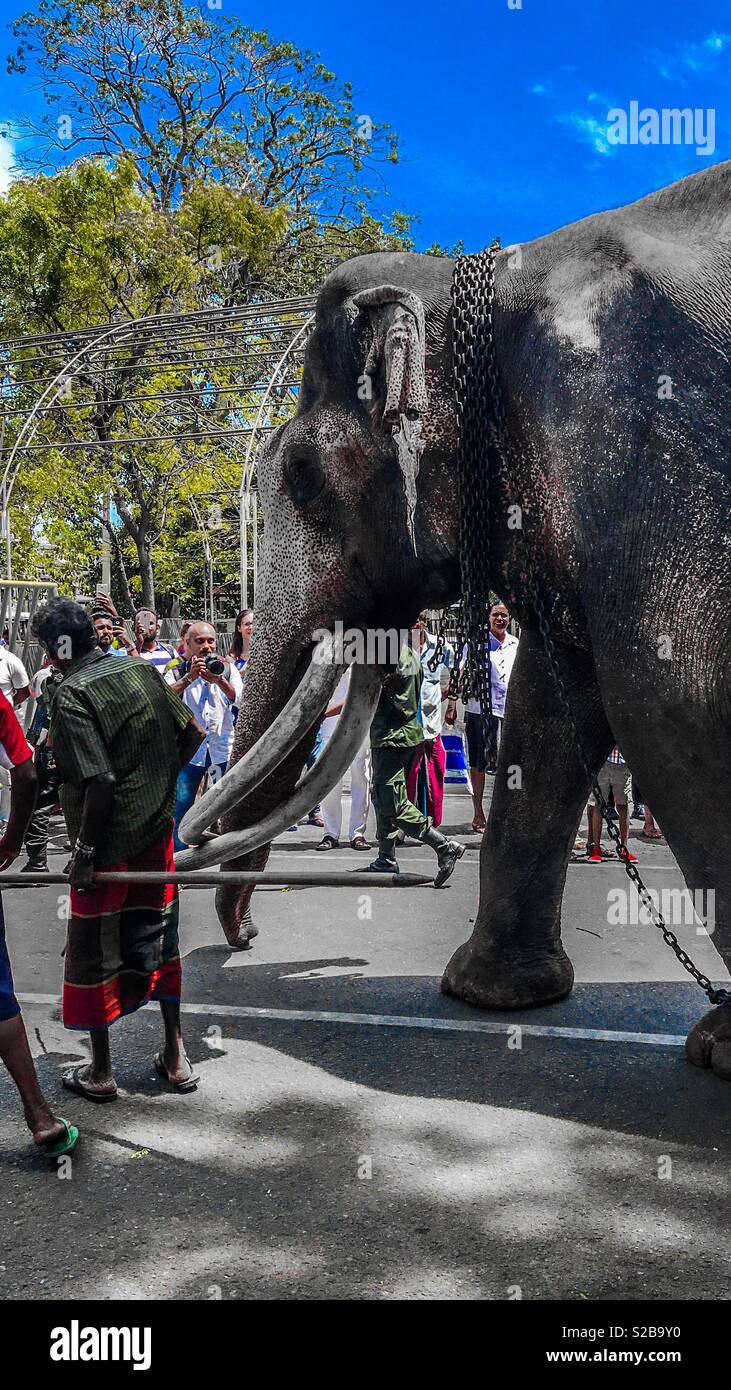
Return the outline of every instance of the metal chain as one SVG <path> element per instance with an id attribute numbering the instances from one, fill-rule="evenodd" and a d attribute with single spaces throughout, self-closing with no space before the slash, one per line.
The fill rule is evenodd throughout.
<path id="1" fill-rule="evenodd" d="M 715 988 L 709 978 L 698 969 L 655 905 L 634 862 L 629 858 L 585 751 L 583 741 L 566 688 L 545 611 L 534 557 L 525 527 L 526 509 L 522 506 L 508 462 L 508 434 L 496 352 L 493 319 L 496 254 L 500 243 L 495 242 L 485 251 L 456 260 L 452 286 L 452 307 L 454 331 L 454 370 L 459 437 L 460 531 L 463 600 L 470 637 L 470 651 L 484 656 L 484 644 L 475 640 L 478 605 L 483 612 L 489 584 L 489 524 L 493 503 L 489 495 L 498 483 L 506 502 L 519 505 L 528 590 L 562 710 L 571 731 L 580 763 L 627 875 L 634 884 L 652 922 L 687 973 L 692 976 L 714 1005 L 731 1003 L 731 991 Z M 524 476 L 529 476 L 526 455 L 520 444 L 513 443 L 513 450 Z M 491 710 L 491 698 L 483 699 L 484 680 L 480 680 L 481 708 Z M 485 660 L 478 658 L 478 665 L 484 678 Z"/>
<path id="2" fill-rule="evenodd" d="M 495 765 L 497 753 L 496 722 L 493 717 L 490 647 L 487 617 L 490 589 L 491 490 L 487 485 L 489 469 L 485 448 L 484 405 L 491 392 L 489 346 L 493 339 L 493 319 L 495 260 L 499 242 L 476 255 L 458 258 L 455 267 L 452 305 L 453 363 L 458 432 L 458 483 L 460 503 L 460 556 L 462 579 L 461 639 L 466 643 L 467 660 L 462 689 L 463 699 L 471 694 L 479 700 L 488 766 Z"/>

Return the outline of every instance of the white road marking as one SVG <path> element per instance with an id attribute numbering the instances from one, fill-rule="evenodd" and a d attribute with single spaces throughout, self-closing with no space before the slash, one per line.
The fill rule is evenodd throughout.
<path id="1" fill-rule="evenodd" d="M 513 1018 L 497 1021 L 308 1010 L 274 1009 L 235 1005 L 183 1003 L 180 1012 L 191 1015 L 277 1020 L 285 1022 L 318 1022 L 363 1026 L 425 1029 L 439 1031 L 483 1033 L 505 1036 L 518 1026 L 522 1034 L 530 1036 L 666 1047 L 683 1047 L 686 1035 L 680 1035 L 544 1025 L 525 1023 Z M 49 994 L 26 993 L 16 996 L 22 1005 L 59 1005 L 59 997 Z"/>
<path id="2" fill-rule="evenodd" d="M 366 858 L 365 853 L 360 851 L 350 851 L 344 846 L 345 852 L 331 851 L 324 852 L 315 850 L 300 849 L 297 853 L 297 862 L 301 859 L 316 859 L 324 866 L 342 862 L 350 865 L 354 870 L 359 868 L 357 860 Z M 409 866 L 420 864 L 434 866 L 436 858 L 433 854 L 427 857 L 412 854 L 408 850 L 399 854 L 399 863 L 404 872 L 409 872 Z M 639 864 L 644 875 L 662 872 L 673 873 L 682 882 L 680 871 L 675 864 L 661 864 L 653 865 L 645 862 Z M 594 873 L 603 868 L 622 867 L 617 859 L 597 864 L 586 864 L 587 873 Z M 461 864 L 479 866 L 479 859 L 469 857 L 469 850 L 479 850 L 479 843 L 471 844 L 467 843 L 468 856 L 460 860 Z M 279 841 L 274 841 L 270 858 L 280 855 L 284 859 L 289 860 L 289 852 L 279 848 Z M 583 863 L 575 864 L 569 863 L 569 868 L 584 868 Z M 376 856 L 377 848 L 373 847 L 372 856 Z"/>

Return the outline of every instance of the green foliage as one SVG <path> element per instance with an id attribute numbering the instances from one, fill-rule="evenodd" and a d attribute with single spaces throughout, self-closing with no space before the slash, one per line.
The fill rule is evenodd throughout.
<path id="1" fill-rule="evenodd" d="M 3 337 L 63 331 L 65 336 L 54 348 L 15 351 L 13 408 L 18 414 L 9 417 L 6 445 L 39 394 L 38 379 L 50 380 L 79 346 L 72 330 L 118 324 L 150 314 L 189 310 L 224 298 L 232 268 L 237 277 L 265 278 L 286 221 L 281 209 L 265 209 L 245 195 L 219 185 L 194 181 L 173 211 L 161 211 L 149 190 L 140 187 L 130 160 L 110 167 L 100 161 L 81 161 L 70 170 L 16 181 L 0 204 L 0 309 Z M 110 492 L 121 523 L 119 556 L 131 573 L 138 569 L 140 581 L 132 584 L 133 598 L 151 600 L 150 535 L 161 563 L 168 535 L 160 530 L 180 514 L 169 506 L 184 473 L 198 468 L 209 493 L 221 485 L 218 455 L 201 443 L 193 457 L 175 444 L 175 433 L 190 432 L 225 399 L 224 388 L 234 380 L 225 361 L 204 381 L 191 380 L 187 367 L 171 368 L 133 347 L 100 353 L 85 364 L 56 410 L 43 412 L 34 444 L 162 435 L 161 444 L 90 451 L 32 450 L 24 456 L 12 515 L 25 575 L 50 566 L 47 543 L 52 541 L 69 577 L 86 588 L 98 577 L 103 495 Z M 180 407 L 168 400 L 162 408 L 156 397 L 180 392 Z"/>
<path id="2" fill-rule="evenodd" d="M 0 205 L 0 296 L 5 334 L 21 334 L 100 325 L 117 319 L 196 307 L 221 288 L 221 272 L 232 264 L 253 279 L 264 276 L 287 221 L 281 209 L 268 210 L 231 189 L 195 181 L 174 211 L 160 211 L 149 192 L 139 187 L 133 162 L 125 159 L 110 167 L 99 160 L 87 160 L 51 177 L 26 178 L 13 183 Z"/>
<path id="3" fill-rule="evenodd" d="M 40 0 L 36 12 L 26 12 L 11 25 L 18 46 L 8 60 L 8 70 L 40 81 L 49 109 L 42 121 L 27 124 L 39 162 L 87 155 L 132 159 L 140 179 L 161 207 L 171 207 L 195 179 L 212 177 L 247 192 L 266 207 L 284 207 L 301 225 L 346 219 L 370 196 L 364 179 L 398 157 L 393 132 L 355 108 L 351 84 L 339 81 L 317 55 L 244 26 L 238 19 L 172 0 Z"/>
<path id="4" fill-rule="evenodd" d="M 41 119 L 21 122 L 24 174 L 0 201 L 0 321 L 4 338 L 63 332 L 64 338 L 37 351 L 15 347 L 14 388 L 5 439 L 7 449 L 41 388 L 79 347 L 78 330 L 121 325 L 141 317 L 312 292 L 340 260 L 370 251 L 413 248 L 412 219 L 397 211 L 384 221 L 375 213 L 382 194 L 382 167 L 398 158 L 394 133 L 357 109 L 351 85 L 336 78 L 319 57 L 223 15 L 174 0 L 41 0 L 11 25 L 16 44 L 7 69 L 42 88 L 47 106 Z M 11 509 L 18 569 L 90 589 L 99 577 L 104 497 L 112 496 L 115 595 L 122 609 L 154 600 L 154 589 L 179 591 L 186 606 L 200 606 L 203 577 L 200 518 L 220 506 L 221 523 L 208 530 L 216 560 L 216 582 L 229 585 L 234 612 L 238 560 L 236 500 L 246 436 L 185 441 L 183 434 L 246 426 L 257 404 L 241 392 L 241 372 L 220 352 L 209 369 L 169 361 L 138 345 L 99 351 L 82 368 L 59 407 L 41 414 L 33 443 L 48 447 L 24 453 Z M 62 448 L 76 441 L 95 441 L 94 450 Z"/>

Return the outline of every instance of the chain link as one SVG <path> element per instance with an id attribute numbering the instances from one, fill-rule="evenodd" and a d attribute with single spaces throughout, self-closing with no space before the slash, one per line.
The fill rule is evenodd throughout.
<path id="1" fill-rule="evenodd" d="M 583 745 L 583 741 L 566 688 L 545 611 L 534 558 L 525 526 L 526 511 L 516 493 L 515 478 L 508 465 L 507 428 L 495 346 L 493 315 L 496 259 L 500 243 L 495 241 L 483 252 L 459 258 L 455 265 L 452 288 L 454 374 L 459 435 L 458 466 L 460 505 L 460 555 L 462 582 L 462 626 L 467 639 L 474 682 L 492 744 L 493 736 L 489 644 L 486 649 L 484 630 L 490 575 L 490 525 L 495 496 L 519 507 L 524 548 L 523 568 L 528 580 L 528 590 L 562 710 L 571 731 L 579 761 L 624 868 L 650 917 L 683 968 L 692 976 L 714 1005 L 731 1003 L 731 991 L 715 988 L 709 978 L 698 969 L 662 916 L 624 846 Z M 525 453 L 520 445 L 512 449 L 525 477 L 530 476 Z"/>

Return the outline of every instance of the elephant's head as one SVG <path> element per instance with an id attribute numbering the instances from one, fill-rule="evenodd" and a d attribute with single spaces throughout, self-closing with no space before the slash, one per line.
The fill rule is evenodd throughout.
<path id="1" fill-rule="evenodd" d="M 449 330 L 451 260 L 419 255 L 376 254 L 350 261 L 332 273 L 319 295 L 314 331 L 308 343 L 298 413 L 269 437 L 258 458 L 258 485 L 264 519 L 263 556 L 255 604 L 255 624 L 232 765 L 266 734 L 257 788 L 243 800 L 223 811 L 220 826 L 226 833 L 261 821 L 290 797 L 339 674 L 338 667 L 313 669 L 312 659 L 318 633 L 341 620 L 347 629 L 397 628 L 410 625 L 421 607 L 454 600 L 459 591 L 458 524 L 451 344 Z M 235 940 L 241 924 L 247 922 L 250 891 L 219 889 L 217 905 L 228 940 Z M 261 867 L 267 856 L 261 850 L 236 860 L 237 867 Z M 194 834 L 188 818 L 182 834 L 195 843 L 200 842 L 200 817 Z M 225 806 L 229 773 L 217 793 Z M 212 842 L 207 857 L 217 863 Z M 260 777 L 277 760 L 276 771 Z"/>

